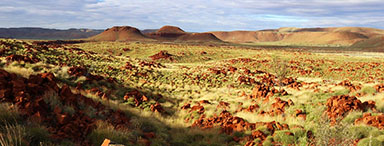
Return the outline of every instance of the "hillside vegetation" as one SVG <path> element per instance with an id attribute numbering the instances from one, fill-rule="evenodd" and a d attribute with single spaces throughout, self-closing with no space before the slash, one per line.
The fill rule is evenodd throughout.
<path id="1" fill-rule="evenodd" d="M 0 43 L 0 130 L 0 145 L 101 145 L 105 138 L 124 145 L 210 145 L 243 145 L 247 146 L 264 145 L 384 145 L 384 103 L 384 67 L 383 54 L 377 53 L 350 52 L 332 53 L 314 53 L 296 49 L 270 50 L 259 48 L 250 49 L 240 46 L 233 46 L 185 44 L 165 44 L 153 42 L 121 42 L 117 41 L 81 42 L 70 44 L 58 44 L 54 42 L 27 42 L 18 40 L 2 39 Z"/>

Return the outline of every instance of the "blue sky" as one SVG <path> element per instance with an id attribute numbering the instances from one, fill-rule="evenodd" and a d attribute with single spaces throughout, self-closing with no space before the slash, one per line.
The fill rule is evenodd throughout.
<path id="1" fill-rule="evenodd" d="M 194 31 L 198 32 L 222 30 L 252 30 L 269 29 L 283 27 L 326 27 L 355 26 L 384 28 L 384 0 L 185 0 L 181 1 L 171 0 L 46 0 L 42 1 L 38 0 L 0 0 L 0 27 L 39 27 L 64 29 L 71 28 L 86 28 L 103 29 L 114 26 L 121 25 L 127 25 L 136 27 L 141 29 L 154 28 L 158 28 L 164 25 L 176 25 L 187 31 Z"/>

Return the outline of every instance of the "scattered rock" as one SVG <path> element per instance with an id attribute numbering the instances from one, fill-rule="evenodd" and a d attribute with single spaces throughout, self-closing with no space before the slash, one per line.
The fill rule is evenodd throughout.
<path id="1" fill-rule="evenodd" d="M 293 105 L 293 103 L 289 98 L 289 102 L 287 101 L 282 100 L 279 98 L 275 98 L 275 102 L 273 103 L 272 104 L 272 110 L 268 113 L 272 116 L 283 114 L 285 111 L 285 107 L 287 107 Z"/>
<path id="2" fill-rule="evenodd" d="M 355 120 L 355 124 L 359 124 L 361 123 L 372 126 L 376 127 L 380 129 L 384 129 L 384 115 L 382 114 L 381 114 L 374 116 L 373 117 L 371 113 L 364 113 L 362 118 L 359 118 Z"/>
<path id="3" fill-rule="evenodd" d="M 173 61 L 173 60 L 172 56 L 174 55 L 167 53 L 169 52 L 162 50 L 164 51 L 161 51 L 158 53 L 154 55 L 148 57 L 150 58 L 154 61 L 161 59 L 170 59 L 168 60 Z"/>
<path id="4" fill-rule="evenodd" d="M 129 125 L 129 120 L 122 111 L 115 111 L 108 108 L 99 102 L 96 102 L 91 99 L 78 94 L 74 94 L 67 85 L 63 85 L 61 88 L 57 86 L 57 80 L 52 73 L 44 73 L 30 76 L 29 79 L 24 78 L 0 69 L 0 102 L 10 102 L 17 105 L 21 114 L 28 119 L 34 121 L 39 122 L 47 126 L 52 138 L 60 140 L 63 139 L 69 139 L 76 142 L 80 145 L 90 145 L 86 138 L 89 133 L 96 127 L 94 122 L 98 119 L 88 117 L 84 111 L 78 108 L 82 104 L 96 110 L 94 114 L 111 118 L 106 121 L 117 128 L 122 127 Z M 47 98 L 56 98 L 62 105 L 73 108 L 74 112 L 71 114 L 64 112 L 60 106 L 52 107 L 47 102 Z M 58 96 L 46 96 L 46 94 L 53 94 Z"/>
<path id="5" fill-rule="evenodd" d="M 351 81 L 345 80 L 336 85 L 347 87 L 345 88 L 347 88 L 351 91 L 349 92 L 355 92 L 361 89 L 361 86 L 359 85 L 355 85 L 350 82 Z"/>
<path id="6" fill-rule="evenodd" d="M 334 122 L 339 118 L 343 118 L 346 114 L 347 113 L 354 110 L 359 110 L 364 111 L 368 109 L 376 110 L 375 107 L 375 102 L 371 101 L 367 101 L 363 103 L 358 99 L 354 96 L 342 95 L 338 95 L 340 96 L 334 96 L 328 99 L 327 100 L 326 104 L 327 108 L 327 111 L 326 111 L 329 118 Z"/>
<path id="7" fill-rule="evenodd" d="M 40 61 L 39 59 L 35 57 L 31 57 L 19 55 L 13 55 L 15 54 L 11 55 L 10 55 L 5 58 L 7 61 L 22 61 L 30 63 L 35 63 Z"/>
<path id="8" fill-rule="evenodd" d="M 375 85 L 374 88 L 375 88 L 377 92 L 384 92 L 384 84 L 378 84 L 380 85 Z"/>

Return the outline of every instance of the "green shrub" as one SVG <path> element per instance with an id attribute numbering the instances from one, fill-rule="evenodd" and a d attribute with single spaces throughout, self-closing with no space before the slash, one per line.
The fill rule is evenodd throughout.
<path id="1" fill-rule="evenodd" d="M 272 56 L 271 67 L 272 67 L 271 70 L 273 74 L 277 77 L 278 81 L 278 85 L 280 88 L 281 90 L 282 85 L 282 81 L 290 74 L 290 70 L 287 61 L 277 56 Z"/>
<path id="2" fill-rule="evenodd" d="M 268 136 L 264 141 L 262 145 L 265 146 L 273 146 L 273 142 L 272 144 L 273 141 L 273 138 L 275 137 L 272 136 Z"/>
<path id="3" fill-rule="evenodd" d="M 339 122 L 341 123 L 336 123 L 332 126 L 328 119 L 324 118 L 322 118 L 319 122 L 314 129 L 314 133 L 315 141 L 311 141 L 311 143 L 313 143 L 317 145 L 333 145 L 337 144 L 344 145 L 351 145 L 356 138 L 357 140 L 357 133 L 353 130 L 353 126 L 351 124 L 345 123 Z"/>
<path id="4" fill-rule="evenodd" d="M 193 135 L 191 135 L 187 138 L 186 136 L 186 140 L 185 138 L 186 142 L 190 143 L 199 142 L 197 141 L 202 141 L 204 139 L 204 135 L 203 135 L 199 133 Z"/>
<path id="5" fill-rule="evenodd" d="M 257 139 L 254 139 L 253 142 L 257 144 L 262 142 L 261 141 L 258 137 Z"/>
<path id="6" fill-rule="evenodd" d="M 316 93 L 308 92 L 307 94 L 312 97 L 311 100 L 312 98 L 312 103 L 316 103 L 320 102 L 321 103 L 325 103 L 328 98 L 334 96 L 344 95 L 348 95 L 350 91 L 351 90 L 345 89 L 340 89 L 342 90 L 337 90 L 332 93 L 325 93 L 319 92 L 321 93 Z"/>
<path id="7" fill-rule="evenodd" d="M 373 128 L 370 132 L 369 135 L 375 137 L 377 137 L 383 134 L 384 134 L 384 132 L 374 127 Z"/>
<path id="8" fill-rule="evenodd" d="M 242 132 L 235 131 L 233 134 L 233 136 L 239 137 L 243 137 L 244 135 L 244 133 Z"/>
<path id="9" fill-rule="evenodd" d="M 180 141 L 176 141 L 178 142 L 171 142 L 170 144 L 173 146 L 184 146 L 188 145 L 188 143 Z"/>
<path id="10" fill-rule="evenodd" d="M 161 137 L 157 136 L 155 139 L 151 139 L 151 146 L 164 146 L 168 145 L 168 140 L 164 139 Z"/>
<path id="11" fill-rule="evenodd" d="M 76 112 L 74 108 L 70 106 L 63 106 L 63 110 L 62 108 L 64 114 L 65 113 L 69 113 L 67 114 L 72 115 Z"/>
<path id="12" fill-rule="evenodd" d="M 335 96 L 344 95 L 348 95 L 350 92 L 350 90 L 348 89 L 344 89 L 340 90 L 337 90 L 333 93 L 330 95 Z"/>
<path id="13" fill-rule="evenodd" d="M 141 121 L 141 125 L 140 129 L 144 132 L 156 132 L 157 129 L 156 126 L 152 125 L 153 124 L 147 121 Z"/>
<path id="14" fill-rule="evenodd" d="M 300 146 L 305 146 L 309 145 L 309 142 L 307 137 L 305 136 L 307 135 L 304 136 L 297 139 L 297 144 Z"/>
<path id="15" fill-rule="evenodd" d="M 268 130 L 267 126 L 261 126 L 257 128 L 256 127 L 256 132 L 258 130 L 262 132 L 267 135 L 271 135 L 272 133 Z"/>
<path id="16" fill-rule="evenodd" d="M 358 146 L 384 146 L 384 143 L 383 142 L 378 140 L 378 139 L 370 137 L 371 138 L 367 138 L 361 139 L 357 145 Z"/>
<path id="17" fill-rule="evenodd" d="M 137 131 L 133 131 L 117 130 L 112 127 L 114 126 L 101 122 L 99 124 L 98 122 L 98 127 L 89 134 L 87 138 L 93 145 L 101 145 L 104 140 L 106 138 L 117 143 L 127 145 L 131 145 L 132 143 L 130 142 L 135 141 L 136 141 L 138 137 L 142 135 L 141 133 L 134 133 Z"/>
<path id="18" fill-rule="evenodd" d="M 226 145 L 230 146 L 240 144 L 233 141 L 233 136 L 225 134 L 226 133 L 219 134 L 219 129 L 213 128 L 215 129 L 207 129 L 203 130 L 196 128 L 189 128 L 187 129 L 174 129 L 170 131 L 172 138 L 169 138 L 171 142 L 170 141 L 170 145 L 189 145 L 194 146 L 207 145 L 211 146 L 212 145 Z"/>
<path id="19" fill-rule="evenodd" d="M 342 121 L 343 122 L 352 124 L 357 118 L 361 118 L 363 116 L 363 112 L 361 111 L 351 111 L 353 112 L 349 112 Z"/>
<path id="20" fill-rule="evenodd" d="M 307 114 L 306 119 L 306 124 L 303 126 L 305 126 L 307 130 L 308 128 L 306 127 L 312 128 L 313 126 L 317 126 L 318 123 L 316 123 L 320 121 L 325 117 L 322 117 L 323 114 L 326 109 L 326 107 L 324 106 L 307 106 L 305 110 L 306 111 L 311 111 Z"/>
<path id="21" fill-rule="evenodd" d="M 366 86 L 361 89 L 361 93 L 370 94 L 376 93 L 376 89 L 370 86 Z"/>
<path id="22" fill-rule="evenodd" d="M 6 103 L 1 103 L 0 106 L 0 126 L 5 126 L 7 124 L 11 122 L 14 122 L 19 123 L 17 122 L 22 121 L 22 117 L 19 114 L 18 109 L 10 104 Z"/>
<path id="23" fill-rule="evenodd" d="M 376 128 L 371 126 L 361 125 L 357 125 L 359 126 L 354 126 L 350 128 L 350 130 L 357 139 L 367 138 L 368 137 L 373 136 L 375 137 L 381 135 L 382 132 L 378 131 L 380 130 Z"/>
<path id="24" fill-rule="evenodd" d="M 283 145 L 294 144 L 296 140 L 295 137 L 296 136 L 289 135 L 285 133 L 287 132 L 291 132 L 288 130 L 282 130 L 280 131 L 276 131 L 274 134 L 273 140 L 277 142 L 279 142 L 283 144 Z"/>
<path id="25" fill-rule="evenodd" d="M 50 134 L 46 128 L 39 126 L 30 126 L 26 128 L 26 133 L 28 138 L 31 145 L 38 145 L 42 142 L 49 142 L 50 140 Z"/>
<path id="26" fill-rule="evenodd" d="M 50 91 L 48 93 L 47 91 L 44 95 L 44 99 L 43 97 L 44 102 L 45 102 L 50 105 L 50 106 L 53 110 L 55 107 L 59 107 L 62 108 L 63 106 L 62 102 L 60 100 L 58 95 L 57 94 L 57 93 Z"/>
<path id="27" fill-rule="evenodd" d="M 62 146 L 74 146 L 75 145 L 72 141 L 66 140 L 62 140 L 64 141 L 61 141 L 59 145 Z"/>
<path id="28" fill-rule="evenodd" d="M 308 132 L 304 129 L 299 128 L 295 128 L 290 130 L 294 135 L 295 139 L 298 139 L 302 137 L 306 137 L 306 132 Z"/>
<path id="29" fill-rule="evenodd" d="M 384 135 L 379 135 L 381 136 L 377 136 L 376 139 L 382 142 L 384 142 Z"/>

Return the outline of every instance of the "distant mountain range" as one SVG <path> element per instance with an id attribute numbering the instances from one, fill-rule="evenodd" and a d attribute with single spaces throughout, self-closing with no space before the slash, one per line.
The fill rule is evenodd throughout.
<path id="1" fill-rule="evenodd" d="M 197 42 L 224 42 L 245 44 L 266 45 L 309 46 L 341 46 L 355 48 L 361 48 L 373 50 L 384 50 L 384 30 L 382 29 L 359 27 L 339 27 L 317 28 L 303 28 L 287 27 L 276 29 L 271 29 L 255 31 L 219 31 L 200 33 L 185 32 L 181 28 L 174 26 L 165 26 L 159 29 L 148 29 L 140 30 L 136 28 L 128 26 L 122 26 L 120 27 L 113 27 L 105 30 L 93 29 L 68 29 L 66 30 L 28 27 L 20 28 L 0 28 L 0 38 L 28 39 L 43 40 L 64 40 L 79 39 L 95 41 L 165 41 L 186 42 L 190 41 Z"/>
<path id="2" fill-rule="evenodd" d="M 88 38 L 96 35 L 99 34 L 105 30 L 101 29 L 74 29 L 76 28 L 62 30 L 64 29 L 51 29 L 47 28 L 31 27 L 21 27 L 19 28 L 0 28 L 0 38 L 4 38 L 23 39 L 27 39 L 48 40 L 62 40 L 79 39 Z M 159 29 L 146 29 L 142 30 L 139 30 L 143 33 L 148 33 L 155 32 Z"/>
<path id="3" fill-rule="evenodd" d="M 89 29 L 68 29 L 64 30 L 56 29 L 38 28 L 32 27 L 23 27 L 21 28 L 0 28 L 0 38 L 4 38 L 25 39 L 29 39 L 50 40 L 57 40 L 76 39 L 87 38 L 98 34 L 104 31 L 105 30 Z"/>

